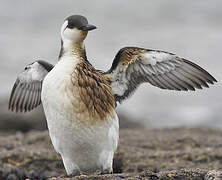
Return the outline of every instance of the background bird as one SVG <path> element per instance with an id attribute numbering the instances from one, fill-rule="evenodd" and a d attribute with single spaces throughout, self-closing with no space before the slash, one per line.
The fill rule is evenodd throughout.
<path id="1" fill-rule="evenodd" d="M 90 25 L 85 17 L 79 15 L 75 15 L 67 18 L 63 24 L 61 30 L 61 48 L 58 62 L 54 67 L 44 61 L 37 61 L 27 66 L 23 72 L 19 74 L 12 90 L 9 105 L 9 109 L 24 112 L 29 111 L 40 104 L 40 96 L 45 112 L 50 135 L 54 148 L 62 157 L 64 165 L 68 175 L 77 175 L 83 173 L 91 173 L 99 170 L 103 173 L 111 173 L 113 156 L 118 144 L 119 131 L 118 118 L 115 111 L 116 103 L 129 98 L 140 84 L 146 82 L 162 89 L 184 91 L 200 89 L 216 82 L 216 79 L 201 67 L 185 59 L 168 52 L 147 49 L 135 47 L 126 47 L 121 49 L 115 57 L 111 67 L 106 73 L 95 69 L 88 61 L 84 44 L 88 31 L 95 29 L 95 25 Z"/>

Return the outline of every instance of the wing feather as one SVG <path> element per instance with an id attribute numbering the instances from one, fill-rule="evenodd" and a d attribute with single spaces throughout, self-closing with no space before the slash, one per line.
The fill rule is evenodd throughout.
<path id="1" fill-rule="evenodd" d="M 105 72 L 110 76 L 112 89 L 117 101 L 121 102 L 123 100 L 129 97 L 136 89 L 141 83 L 148 82 L 154 86 L 164 89 L 180 91 L 189 91 L 187 90 L 195 91 L 195 89 L 201 89 L 204 87 L 209 87 L 209 84 L 213 84 L 217 82 L 215 78 L 205 70 L 196 64 L 188 60 L 179 57 L 174 54 L 162 51 L 152 50 L 135 47 L 125 47 L 120 50 L 117 54 L 109 71 Z"/>
<path id="2" fill-rule="evenodd" d="M 173 88 L 174 86 L 174 90 L 180 91 L 181 89 L 177 82 L 175 81 L 170 77 L 169 76 L 167 72 L 165 76 L 162 76 L 162 78 L 166 81 L 168 81 L 170 83 Z"/>
<path id="3" fill-rule="evenodd" d="M 201 83 L 198 78 L 195 77 L 190 75 L 190 74 L 184 71 L 182 70 L 184 69 L 178 69 L 177 71 L 180 75 L 181 76 L 185 77 L 185 81 L 193 87 L 198 89 L 202 89 L 201 84 Z"/>
<path id="4" fill-rule="evenodd" d="M 30 111 L 30 104 L 32 97 L 33 99 L 31 87 L 32 84 L 29 84 L 29 87 L 27 91 L 28 91 L 28 95 L 26 104 L 25 109 L 25 111 Z"/>
<path id="5" fill-rule="evenodd" d="M 26 101 L 27 95 L 27 91 L 24 91 L 23 89 L 22 93 L 23 94 L 19 96 L 21 96 L 21 101 L 20 99 L 18 107 L 24 107 Z M 28 85 L 24 84 L 25 87 L 22 89 L 26 88 L 26 86 Z"/>
<path id="6" fill-rule="evenodd" d="M 31 109 L 33 109 L 35 107 L 35 103 L 36 93 L 33 93 L 33 96 L 31 105 Z M 36 86 L 38 85 L 34 85 L 33 89 L 34 87 L 33 91 L 36 92 L 37 88 Z"/>
<path id="7" fill-rule="evenodd" d="M 18 76 L 13 86 L 10 97 L 9 102 L 9 108 L 11 111 L 20 112 L 25 112 L 30 111 L 36 107 L 40 104 L 41 104 L 41 85 L 44 79 L 44 78 L 53 67 L 53 65 L 41 60 L 32 63 L 25 67 L 25 68 Z"/>

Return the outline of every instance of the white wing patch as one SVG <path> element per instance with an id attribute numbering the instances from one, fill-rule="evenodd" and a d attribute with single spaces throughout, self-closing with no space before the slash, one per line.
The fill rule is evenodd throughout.
<path id="1" fill-rule="evenodd" d="M 126 67 L 124 66 L 118 66 L 117 68 L 118 70 L 113 72 L 112 74 L 112 78 L 113 76 L 114 78 L 111 84 L 113 92 L 114 92 L 114 94 L 124 95 L 124 93 L 128 88 L 127 84 L 129 76 L 127 79 L 127 74 L 123 73 L 126 71 Z"/>
<path id="2" fill-rule="evenodd" d="M 175 55 L 171 55 L 164 52 L 159 52 L 153 51 L 151 52 L 145 52 L 142 56 L 142 63 L 147 64 L 151 64 L 149 65 L 155 66 L 157 63 L 158 62 L 166 61 L 170 59 L 172 59 L 173 56 L 176 57 Z"/>
<path id="3" fill-rule="evenodd" d="M 22 82 L 29 83 L 36 81 L 41 81 L 43 80 L 45 76 L 48 72 L 45 68 L 40 65 L 39 64 L 38 62 L 34 62 L 33 64 L 26 66 L 24 70 L 18 75 L 18 79 Z"/>

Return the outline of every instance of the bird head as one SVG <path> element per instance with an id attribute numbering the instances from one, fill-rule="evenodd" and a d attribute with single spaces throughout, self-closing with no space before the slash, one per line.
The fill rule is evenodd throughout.
<path id="1" fill-rule="evenodd" d="M 78 43 L 84 41 L 85 37 L 86 38 L 88 31 L 90 31 L 96 29 L 96 26 L 89 24 L 87 19 L 83 16 L 79 15 L 72 15 L 65 19 L 65 20 L 62 26 L 61 31 L 61 36 L 63 41 L 68 41 L 72 43 Z"/>

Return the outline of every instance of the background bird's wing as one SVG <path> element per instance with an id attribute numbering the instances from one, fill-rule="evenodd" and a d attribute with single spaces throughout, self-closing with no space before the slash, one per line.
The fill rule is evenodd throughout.
<path id="1" fill-rule="evenodd" d="M 41 60 L 32 63 L 26 66 L 22 72 L 18 74 L 17 78 L 12 89 L 9 102 L 9 108 L 11 111 L 22 112 L 30 111 L 36 107 L 41 104 L 41 96 L 42 82 L 45 77 L 48 73 L 53 67 L 53 65 Z"/>
<path id="2" fill-rule="evenodd" d="M 117 54 L 109 71 L 105 72 L 111 79 L 111 85 L 113 92 L 115 95 L 116 101 L 120 102 L 125 99 L 129 97 L 136 89 L 141 83 L 148 82 L 154 86 L 164 89 L 174 90 L 181 91 L 185 91 L 198 89 L 202 89 L 202 87 L 209 87 L 208 84 L 213 84 L 217 80 L 205 70 L 199 66 L 194 63 L 187 60 L 179 57 L 174 54 L 162 51 L 152 50 L 134 47 L 125 47 L 120 50 Z"/>

